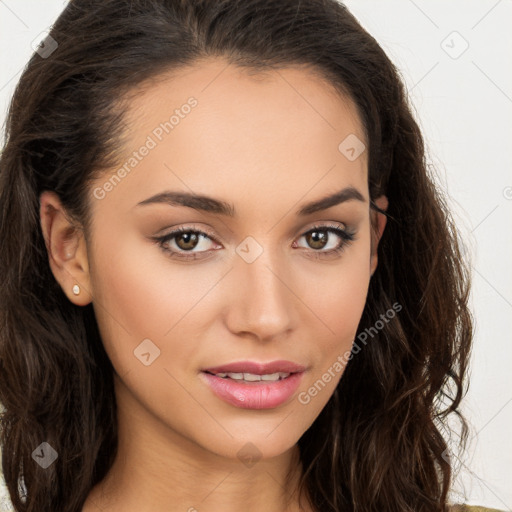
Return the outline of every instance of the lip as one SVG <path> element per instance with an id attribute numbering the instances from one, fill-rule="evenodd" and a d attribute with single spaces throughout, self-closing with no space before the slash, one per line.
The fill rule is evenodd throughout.
<path id="1" fill-rule="evenodd" d="M 306 368 L 302 365 L 286 360 L 277 360 L 266 363 L 261 363 L 250 361 L 242 361 L 234 362 L 219 366 L 203 369 L 202 372 L 215 373 L 250 373 L 258 375 L 270 374 L 278 372 L 291 373 L 295 373 L 304 372 Z"/>
<path id="2" fill-rule="evenodd" d="M 276 408 L 288 401 L 296 391 L 300 384 L 306 367 L 289 361 L 280 360 L 267 363 L 260 363 L 248 361 L 235 362 L 202 370 L 200 376 L 205 383 L 218 398 L 238 408 L 259 410 Z M 290 373 L 289 377 L 276 381 L 241 382 L 228 378 L 218 377 L 214 373 L 251 373 L 259 375 L 276 373 L 279 372 Z"/>

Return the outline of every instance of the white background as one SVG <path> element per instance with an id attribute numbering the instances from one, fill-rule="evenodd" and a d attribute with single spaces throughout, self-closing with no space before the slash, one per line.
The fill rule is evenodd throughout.
<path id="1" fill-rule="evenodd" d="M 471 306 L 475 320 L 475 340 L 471 368 L 471 385 L 463 409 L 472 425 L 471 444 L 455 489 L 455 499 L 512 511 L 512 445 L 509 435 L 512 425 L 512 378 L 509 369 L 512 362 L 512 270 L 512 206 L 512 67 L 512 0 L 450 0 L 349 0 L 346 4 L 362 24 L 379 42 L 399 69 L 407 86 L 417 119 L 424 132 L 431 162 L 437 170 L 440 185 L 446 190 L 460 230 L 472 253 L 473 287 Z M 4 122 L 7 106 L 21 71 L 32 53 L 31 42 L 53 22 L 66 3 L 61 0 L 0 0 L 0 122 Z"/>

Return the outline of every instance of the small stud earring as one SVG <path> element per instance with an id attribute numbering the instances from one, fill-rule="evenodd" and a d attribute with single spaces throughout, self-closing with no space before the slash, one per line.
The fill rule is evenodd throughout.
<path id="1" fill-rule="evenodd" d="M 72 289 L 72 290 L 75 295 L 79 295 L 80 291 L 80 287 L 76 284 L 75 284 Z"/>

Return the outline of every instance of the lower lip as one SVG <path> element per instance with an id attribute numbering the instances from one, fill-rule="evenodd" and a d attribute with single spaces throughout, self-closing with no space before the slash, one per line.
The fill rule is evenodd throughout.
<path id="1" fill-rule="evenodd" d="M 230 404 L 240 408 L 251 409 L 268 409 L 275 408 L 283 404 L 295 393 L 302 379 L 303 372 L 299 372 L 291 374 L 286 378 L 278 381 L 260 381 L 247 383 L 228 378 L 219 377 L 202 371 L 201 374 L 212 391 L 220 398 Z"/>

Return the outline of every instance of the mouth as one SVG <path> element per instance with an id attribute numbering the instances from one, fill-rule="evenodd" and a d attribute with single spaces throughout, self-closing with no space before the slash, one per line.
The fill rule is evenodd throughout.
<path id="1" fill-rule="evenodd" d="M 305 366 L 291 361 L 283 360 L 278 360 L 265 363 L 250 361 L 239 361 L 226 364 L 219 366 L 206 368 L 202 371 L 216 375 L 236 375 L 230 378 L 238 379 L 243 378 L 235 376 L 240 374 L 259 377 L 265 377 L 272 376 L 272 380 L 278 380 L 274 378 L 276 374 L 286 374 L 297 373 L 305 371 Z"/>
<path id="2" fill-rule="evenodd" d="M 252 373 L 236 373 L 232 372 L 226 373 L 218 372 L 220 373 L 205 372 L 217 377 L 225 379 L 231 379 L 236 381 L 243 382 L 248 384 L 262 382 L 276 382 L 287 378 L 292 374 L 288 372 L 278 372 L 270 374 L 265 374 L 261 375 Z"/>
<path id="3" fill-rule="evenodd" d="M 200 374 L 203 380 L 217 397 L 226 402 L 237 407 L 247 409 L 270 409 L 278 407 L 288 401 L 296 391 L 301 381 L 306 368 L 301 365 L 287 361 L 276 361 L 265 364 L 246 361 L 232 363 L 225 365 L 202 370 Z"/>

